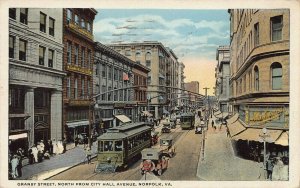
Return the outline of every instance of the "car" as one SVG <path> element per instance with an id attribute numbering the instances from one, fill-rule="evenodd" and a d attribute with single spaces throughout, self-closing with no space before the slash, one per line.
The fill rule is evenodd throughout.
<path id="1" fill-rule="evenodd" d="M 170 133 L 171 131 L 171 129 L 170 122 L 166 122 L 162 124 L 164 125 L 163 126 L 161 130 L 162 132 L 163 133 Z"/>

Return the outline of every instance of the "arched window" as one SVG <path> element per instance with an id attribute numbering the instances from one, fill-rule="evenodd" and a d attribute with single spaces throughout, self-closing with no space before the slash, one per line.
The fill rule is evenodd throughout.
<path id="1" fill-rule="evenodd" d="M 149 52 L 147 52 L 146 55 L 145 59 L 146 57 L 146 65 L 147 67 L 151 67 L 151 53 Z"/>
<path id="2" fill-rule="evenodd" d="M 136 61 L 139 65 L 140 64 L 141 54 L 140 52 L 136 52 Z"/>
<path id="3" fill-rule="evenodd" d="M 259 91 L 259 70 L 257 66 L 255 66 L 254 71 L 254 81 L 255 91 Z"/>
<path id="4" fill-rule="evenodd" d="M 282 65 L 280 63 L 276 62 L 272 64 L 270 68 L 271 70 L 271 78 L 272 90 L 278 90 L 282 89 Z"/>

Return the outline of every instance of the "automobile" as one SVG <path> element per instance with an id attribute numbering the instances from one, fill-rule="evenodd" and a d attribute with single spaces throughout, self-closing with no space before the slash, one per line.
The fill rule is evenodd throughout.
<path id="1" fill-rule="evenodd" d="M 196 126 L 195 129 L 195 134 L 202 134 L 202 128 L 200 126 Z"/>
<path id="2" fill-rule="evenodd" d="M 168 122 L 167 122 L 163 123 L 163 125 L 162 130 L 161 128 L 162 133 L 170 133 L 171 131 L 171 125 L 170 124 L 172 123 Z"/>
<path id="3" fill-rule="evenodd" d="M 78 143 L 81 144 L 88 144 L 88 138 L 87 133 L 82 133 L 78 134 L 77 138 L 78 136 Z"/>
<path id="4" fill-rule="evenodd" d="M 177 119 L 171 119 L 170 122 L 171 129 L 175 129 L 176 127 L 176 123 Z"/>
<path id="5" fill-rule="evenodd" d="M 146 172 L 150 173 L 151 172 L 158 176 L 161 176 L 163 172 L 164 171 L 168 168 L 168 164 L 169 158 L 164 155 L 162 155 L 162 151 L 158 148 L 146 148 L 141 151 L 142 155 L 142 161 L 140 165 L 141 173 L 143 176 Z"/>

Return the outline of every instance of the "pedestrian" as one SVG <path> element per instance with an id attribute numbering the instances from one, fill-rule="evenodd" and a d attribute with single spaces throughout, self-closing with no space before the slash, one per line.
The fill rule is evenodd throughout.
<path id="1" fill-rule="evenodd" d="M 38 161 L 38 150 L 36 146 L 34 145 L 36 144 L 34 144 L 31 149 L 32 152 L 31 152 L 34 158 L 34 162 L 37 163 Z"/>
<path id="2" fill-rule="evenodd" d="M 272 182 L 272 175 L 274 166 L 274 162 L 272 157 L 269 157 L 267 161 L 267 179 L 271 180 Z"/>
<path id="3" fill-rule="evenodd" d="M 214 126 L 214 121 L 213 119 L 211 123 L 213 129 Z"/>
<path id="4" fill-rule="evenodd" d="M 46 151 L 45 151 L 44 155 L 44 159 L 50 159 L 50 154 L 48 150 Z"/>
<path id="5" fill-rule="evenodd" d="M 43 153 L 45 152 L 45 149 L 44 140 L 41 140 L 40 143 L 40 152 Z"/>
<path id="6" fill-rule="evenodd" d="M 89 165 L 91 162 L 91 151 L 89 147 L 87 147 L 86 150 L 86 157 L 85 162 L 86 160 Z"/>
<path id="7" fill-rule="evenodd" d="M 49 154 L 52 155 L 53 153 L 53 144 L 51 139 L 48 140 L 49 150 Z"/>
<path id="8" fill-rule="evenodd" d="M 77 147 L 79 140 L 78 135 L 77 135 L 74 141 L 75 145 L 75 147 Z"/>
<path id="9" fill-rule="evenodd" d="M 63 138 L 63 153 L 67 152 L 66 151 L 66 148 L 67 142 L 66 138 Z"/>
<path id="10" fill-rule="evenodd" d="M 48 141 L 46 140 L 43 142 L 45 147 L 44 150 L 44 154 L 47 150 L 49 153 L 50 148 L 49 143 L 49 139 Z"/>
<path id="11" fill-rule="evenodd" d="M 17 178 L 18 176 L 17 165 L 18 167 L 19 161 L 18 156 L 17 155 L 13 155 L 13 157 L 11 161 L 12 171 L 12 178 Z"/>
<path id="12" fill-rule="evenodd" d="M 23 151 L 20 147 L 17 151 L 17 155 L 19 160 L 18 166 L 17 167 L 18 177 L 22 177 L 22 161 L 24 156 Z"/>

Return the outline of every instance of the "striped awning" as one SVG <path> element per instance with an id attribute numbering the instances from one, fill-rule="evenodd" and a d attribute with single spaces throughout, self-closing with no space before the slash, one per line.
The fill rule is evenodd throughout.
<path id="1" fill-rule="evenodd" d="M 231 124 L 238 120 L 239 116 L 239 114 L 237 113 L 235 114 L 229 119 L 227 121 L 228 124 Z"/>
<path id="2" fill-rule="evenodd" d="M 232 137 L 238 134 L 246 129 L 238 119 L 237 121 L 236 121 L 233 123 L 228 125 L 228 129 L 231 137 Z"/>
<path id="3" fill-rule="evenodd" d="M 247 128 L 247 129 L 239 134 L 233 137 L 232 138 L 236 140 L 248 140 L 252 141 L 263 142 L 262 133 L 262 129 L 258 128 Z M 272 143 L 276 141 L 282 132 L 281 130 L 269 130 L 268 128 L 267 137 L 265 138 L 266 142 Z"/>
<path id="4" fill-rule="evenodd" d="M 28 136 L 28 134 L 26 133 L 20 133 L 22 134 L 9 135 L 9 139 L 11 140 L 15 140 L 25 138 L 29 137 Z"/>
<path id="5" fill-rule="evenodd" d="M 124 115 L 116 115 L 115 117 L 121 121 L 121 122 L 126 123 L 130 122 L 131 120 L 131 119 Z"/>
<path id="6" fill-rule="evenodd" d="M 74 122 L 66 123 L 66 124 L 69 128 L 73 128 L 81 126 L 89 125 L 89 121 L 77 121 L 79 122 Z"/>
<path id="7" fill-rule="evenodd" d="M 153 116 L 149 111 L 142 111 L 142 116 L 146 116 L 150 117 Z"/>

